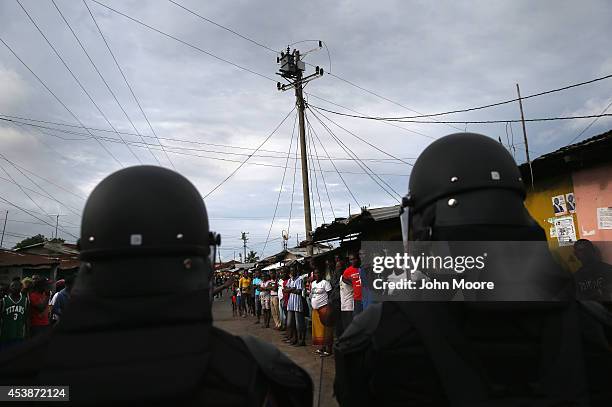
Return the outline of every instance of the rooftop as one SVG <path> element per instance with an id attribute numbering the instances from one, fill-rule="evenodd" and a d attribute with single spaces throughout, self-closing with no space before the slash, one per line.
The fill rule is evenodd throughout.
<path id="1" fill-rule="evenodd" d="M 565 146 L 532 160 L 531 164 L 533 171 L 535 181 L 540 176 L 548 176 L 561 174 L 575 169 L 595 166 L 599 164 L 612 162 L 612 130 L 606 132 L 577 143 Z M 527 184 L 530 179 L 530 172 L 528 164 L 523 162 L 519 167 L 523 178 Z"/>

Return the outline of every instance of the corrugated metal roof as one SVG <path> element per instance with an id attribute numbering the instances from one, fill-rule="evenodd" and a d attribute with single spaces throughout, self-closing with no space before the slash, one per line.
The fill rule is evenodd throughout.
<path id="1" fill-rule="evenodd" d="M 393 205 L 395 206 L 377 208 L 367 209 L 367 213 L 369 213 L 373 220 L 377 221 L 399 217 L 400 205 Z"/>
<path id="2" fill-rule="evenodd" d="M 565 146 L 558 149 L 554 151 L 543 155 L 535 160 L 545 159 L 549 157 L 570 152 L 584 148 L 589 146 L 593 144 L 597 144 L 609 140 L 607 139 L 612 139 L 612 130 L 592 137 L 577 143 Z"/>
<path id="3" fill-rule="evenodd" d="M 599 147 L 598 144 L 602 144 L 601 148 L 605 148 L 605 144 L 612 142 L 612 130 L 592 137 L 577 143 L 565 146 L 549 153 L 543 155 L 533 160 L 531 164 L 535 164 L 543 162 L 571 153 L 578 152 L 584 149 L 588 149 L 594 147 Z M 519 167 L 526 167 L 527 163 L 523 163 Z"/>
<path id="4" fill-rule="evenodd" d="M 12 251 L 6 250 L 2 250 L 0 253 L 0 267 L 10 267 L 33 266 L 47 265 L 52 266 L 60 263 L 59 259 L 39 255 L 19 253 Z"/>
<path id="5" fill-rule="evenodd" d="M 343 219 L 337 219 L 330 224 L 326 224 L 322 225 L 315 230 L 313 235 L 316 240 L 323 240 L 331 238 L 348 236 L 353 233 L 358 233 L 362 231 L 363 227 L 373 221 L 376 222 L 399 218 L 400 204 L 386 207 L 362 209 L 361 213 L 355 214 Z"/>
<path id="6" fill-rule="evenodd" d="M 554 177 L 569 173 L 577 170 L 611 162 L 612 140 L 612 130 L 606 132 L 577 143 L 565 146 L 532 160 L 531 167 L 526 163 L 521 164 L 519 168 L 524 181 L 528 185 L 531 181 L 531 173 L 536 182 L 550 177 Z"/>

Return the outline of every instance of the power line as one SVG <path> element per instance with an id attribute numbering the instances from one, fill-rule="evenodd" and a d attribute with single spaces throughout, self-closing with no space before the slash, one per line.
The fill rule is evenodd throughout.
<path id="1" fill-rule="evenodd" d="M 47 196 L 36 190 L 22 185 L 21 187 L 24 189 L 36 194 L 42 196 L 46 198 Z M 0 175 L 0 180 L 2 180 L 10 183 L 17 186 L 19 185 L 19 183 L 13 179 L 5 178 L 1 176 Z M 40 215 L 50 216 L 46 213 L 40 213 Z"/>
<path id="2" fill-rule="evenodd" d="M 381 177 L 376 174 L 364 163 L 360 161 L 358 156 L 343 142 L 336 136 L 333 132 L 317 115 L 313 110 L 309 110 L 313 113 L 313 115 L 330 135 L 343 150 L 348 154 L 354 158 L 356 164 L 365 171 L 368 176 L 384 191 L 390 196 L 397 201 L 400 202 L 398 197 L 402 196 L 396 191 L 385 181 Z M 381 185 L 381 181 L 385 186 Z M 393 192 L 389 192 L 388 188 Z M 394 192 L 396 195 L 395 197 L 393 194 Z"/>
<path id="3" fill-rule="evenodd" d="M 17 232 L 5 231 L 4 234 L 12 237 L 21 238 L 26 238 L 30 237 L 30 236 L 18 233 Z"/>
<path id="4" fill-rule="evenodd" d="M 0 196 L 0 200 L 1 200 L 13 207 L 24 212 L 25 213 L 51 227 L 55 229 L 56 225 L 53 225 L 38 217 L 34 215 L 29 211 L 23 208 Z M 58 227 L 58 231 L 59 230 L 68 235 L 76 239 L 78 239 L 78 237 L 69 232 L 64 229 Z"/>
<path id="5" fill-rule="evenodd" d="M 23 194 L 27 196 L 27 198 L 47 216 L 51 217 L 51 215 L 46 212 L 25 190 L 11 175 L 0 163 L 0 169 L 2 169 L 5 174 L 9 177 L 14 184 L 18 186 L 18 187 L 23 193 Z"/>
<path id="6" fill-rule="evenodd" d="M 192 14 L 205 21 L 229 32 L 239 37 L 256 45 L 272 52 L 278 55 L 278 51 L 273 49 L 238 32 L 201 15 L 190 9 L 172 0 L 168 0 L 172 3 Z M 420 113 L 403 105 L 353 83 L 335 74 L 331 73 L 331 58 L 329 50 L 326 43 L 320 40 L 324 44 L 327 51 L 329 62 L 329 69 L 328 74 L 337 78 L 351 85 L 390 102 L 409 110 L 420 114 Z M 303 42 L 310 41 L 316 41 L 314 40 L 306 40 L 302 41 L 297 41 L 289 46 Z M 423 134 L 416 132 L 414 133 L 423 135 Z M 309 65 L 313 66 L 312 64 L 306 63 Z M 412 130 L 404 129 L 410 131 Z"/>
<path id="7" fill-rule="evenodd" d="M 88 91 L 86 90 L 84 86 L 67 64 L 65 61 L 34 20 L 25 8 L 21 3 L 20 0 L 16 0 L 29 19 L 41 35 L 57 57 L 73 78 L 81 89 L 89 99 L 95 107 L 96 109 L 115 132 L 119 137 L 119 138 L 123 140 L 121 136 L 116 130 L 106 115 L 95 101 Z M 126 143 L 126 146 L 131 153 L 132 153 L 139 163 L 143 163 L 140 159 Z"/>
<path id="8" fill-rule="evenodd" d="M 240 65 L 218 56 L 209 51 L 207 51 L 199 47 L 158 29 L 126 14 L 96 0 L 90 0 L 97 4 L 138 24 L 167 37 L 183 44 L 189 47 L 230 65 L 276 83 L 277 81 L 273 78 L 267 76 Z"/>
<path id="9" fill-rule="evenodd" d="M 307 93 L 308 96 L 318 99 L 325 102 L 347 110 L 362 116 L 367 116 L 360 112 L 337 103 L 313 94 L 311 93 Z M 410 129 L 397 125 L 393 123 L 382 121 L 384 124 L 404 130 L 411 133 L 435 140 L 436 138 L 428 135 L 421 132 Z"/>
<path id="10" fill-rule="evenodd" d="M 592 121 L 576 136 L 567 144 L 569 145 L 573 143 L 578 139 L 594 124 L 598 121 L 600 117 L 612 107 L 612 99 L 611 101 L 601 113 L 601 115 L 597 117 Z"/>
<path id="11" fill-rule="evenodd" d="M 316 162 L 317 162 L 323 182 L 325 189 L 325 190 L 334 219 L 335 219 L 336 216 L 334 210 L 329 193 L 327 186 L 327 183 L 325 179 L 324 173 L 322 170 L 317 149 L 315 140 L 313 138 L 312 143 L 312 144 L 314 148 L 316 158 Z M 307 124 L 309 132 L 310 137 L 312 137 L 312 129 L 310 124 L 307 120 Z"/>
<path id="12" fill-rule="evenodd" d="M 295 133 L 297 118 L 296 114 L 294 122 L 292 133 L 286 159 L 285 168 L 284 168 L 279 191 L 272 219 L 270 226 L 262 252 L 262 256 L 265 251 L 267 244 L 276 216 L 279 204 L 280 198 L 283 188 L 285 178 L 290 156 L 292 150 L 294 137 L 295 137 Z"/>
<path id="13" fill-rule="evenodd" d="M 342 116 L 364 119 L 383 121 L 388 121 L 406 123 L 437 124 L 495 124 L 511 122 L 512 123 L 518 123 L 523 121 L 520 119 L 488 120 L 474 121 L 436 121 L 414 120 L 408 120 L 400 119 L 353 115 L 334 111 L 312 105 L 309 106 L 330 113 Z M 605 117 L 612 116 L 612 114 L 600 114 L 598 115 L 588 115 L 566 116 L 550 117 L 544 118 L 524 119 L 525 122 L 540 122 L 551 121 L 572 120 Z"/>
<path id="14" fill-rule="evenodd" d="M 354 137 L 371 147 L 384 154 L 396 160 L 408 165 L 413 166 L 413 164 L 403 160 L 393 155 L 371 143 L 340 125 L 323 114 L 319 112 L 319 114 L 335 125 Z M 316 106 L 312 106 L 316 109 Z"/>
<path id="15" fill-rule="evenodd" d="M 317 226 L 318 222 L 316 210 L 315 199 L 314 194 L 310 192 L 313 191 L 314 180 L 313 179 L 313 165 L 310 165 L 307 167 L 308 171 L 308 175 L 309 205 L 311 209 L 311 212 L 314 216 L 314 225 Z M 305 149 L 304 154 L 306 154 L 307 159 L 312 159 L 312 154 L 310 149 L 309 138 L 308 140 L 306 129 L 304 129 L 304 133 Z"/>
<path id="16" fill-rule="evenodd" d="M 201 15 L 190 9 L 172 0 L 167 0 L 170 2 L 192 14 L 205 21 L 238 36 L 243 39 L 248 41 L 258 46 L 277 54 L 277 51 L 263 44 L 241 34 L 229 28 Z"/>
<path id="17" fill-rule="evenodd" d="M 52 195 L 35 181 L 20 169 L 17 165 L 0 153 L 0 157 L 10 164 L 14 168 L 18 171 L 35 186 L 45 193 L 45 195 L 43 195 L 68 209 L 69 211 L 78 216 L 82 216 L 77 209 L 71 206 L 64 203 L 56 198 Z"/>
<path id="18" fill-rule="evenodd" d="M 10 163 L 15 167 L 28 173 L 64 191 L 82 200 L 86 200 L 86 198 L 81 196 L 58 184 L 33 172 L 17 164 L 13 161 Z"/>
<path id="19" fill-rule="evenodd" d="M 296 159 L 295 158 L 294 165 L 293 180 L 292 187 L 292 191 L 291 198 L 289 215 L 288 219 L 288 223 L 287 234 L 291 233 L 290 232 L 291 223 L 293 206 L 295 187 L 297 168 L 297 164 L 298 160 Z M 296 143 L 296 149 L 295 147 L 296 156 L 298 155 L 297 154 L 299 143 Z"/>
<path id="20" fill-rule="evenodd" d="M 20 220 L 16 220 L 8 219 L 7 222 L 20 223 L 30 224 L 39 225 L 45 225 L 44 223 L 38 222 L 26 221 Z M 0 178 L 0 179 L 4 179 L 7 180 L 4 178 Z"/>
<path id="21" fill-rule="evenodd" d="M 170 153 L 180 155 L 200 158 L 220 161 L 240 163 L 243 161 L 213 156 L 208 156 L 178 151 L 168 150 Z M 275 168 L 284 168 L 284 166 L 275 164 L 255 162 L 247 162 L 246 165 L 251 165 Z M 114 138 L 99 136 L 91 136 L 94 138 L 99 138 L 106 141 L 123 144 L 118 140 Z M 378 173 L 382 176 L 394 176 L 407 177 L 409 174 L 387 173 Z M 340 173 L 354 175 L 368 175 L 364 172 L 344 171 L 340 171 Z M 127 141 L 130 145 L 141 148 L 144 148 L 141 142 L 133 142 Z M 160 151 L 162 149 L 155 148 L 156 144 L 149 144 L 153 150 Z M 326 170 L 321 171 L 332 173 L 338 171 Z M 249 156 L 257 157 L 257 154 L 245 154 Z M 352 161 L 352 159 L 340 158 L 340 160 L 347 160 Z M 11 120 L 0 118 L 0 120 L 11 121 Z M 328 157 L 328 159 L 331 163 L 333 159 Z M 171 149 L 180 147 L 166 147 Z M 201 151 L 207 151 L 206 149 Z"/>
<path id="22" fill-rule="evenodd" d="M 235 174 L 242 168 L 251 157 L 253 155 L 249 155 L 245 160 L 241 162 L 239 166 L 233 171 L 223 180 L 203 197 L 206 198 L 226 182 Z M 291 114 L 295 109 L 295 107 L 291 109 L 291 110 L 276 127 L 264 140 L 253 152 L 253 154 L 257 152 L 272 136 L 281 126 Z"/>
<path id="23" fill-rule="evenodd" d="M 111 88 L 87 51 L 85 47 L 68 21 L 65 17 L 56 3 L 55 0 L 50 0 L 58 12 L 60 16 L 64 22 L 87 57 L 91 64 L 94 69 L 102 81 L 120 109 L 137 134 L 139 134 L 144 143 L 144 140 L 123 106 L 118 99 L 114 92 Z M 150 153 L 160 166 L 161 165 L 160 161 L 153 153 L 149 148 Z"/>
<path id="24" fill-rule="evenodd" d="M 38 81 L 62 106 L 79 124 L 85 128 L 84 124 L 82 122 L 67 106 L 42 80 L 16 53 L 1 37 L 0 41 L 5 46 Z M 96 140 L 105 151 L 122 167 L 124 166 L 121 163 L 111 151 L 106 148 L 102 142 L 96 139 Z M 87 131 L 93 138 L 93 134 L 88 130 Z"/>
<path id="25" fill-rule="evenodd" d="M 349 193 L 349 194 L 353 199 L 359 208 L 361 206 L 355 196 L 342 176 L 340 171 L 337 168 L 333 160 L 330 160 L 330 162 L 336 171 L 336 172 Z M 306 121 L 311 128 L 312 132 L 315 136 L 315 137 L 318 141 L 328 158 L 329 156 L 329 152 L 328 154 L 327 150 L 318 135 L 314 129 L 311 125 L 307 117 L 306 116 Z"/>
<path id="26" fill-rule="evenodd" d="M 140 102 L 128 80 L 116 57 L 106 39 L 100 27 L 99 26 L 95 17 L 88 5 L 86 0 L 82 0 L 89 13 L 91 17 L 113 60 L 136 103 L 140 111 L 148 125 L 154 137 L 158 139 L 158 143 L 161 145 L 158 138 L 156 133 L 147 116 Z M 173 163 L 168 154 L 164 151 L 166 157 L 170 163 L 173 168 L 176 169 Z"/>
<path id="27" fill-rule="evenodd" d="M 323 223 L 327 223 L 326 222 L 321 201 L 321 199 L 318 184 L 318 180 L 316 172 L 316 167 L 312 166 L 312 173 L 314 177 L 314 181 L 315 189 L 317 194 L 321 216 Z M 309 128 L 307 128 L 307 135 L 308 147 L 311 160 L 316 163 L 317 159 L 312 156 L 313 149 L 312 144 L 314 144 L 311 133 Z M 316 206 L 314 211 L 316 214 Z M 313 198 L 313 204 L 314 202 L 314 196 Z M 315 223 L 316 225 L 316 218 Z"/>
<path id="28" fill-rule="evenodd" d="M 34 135 L 37 140 L 46 147 L 54 153 L 68 161 L 73 161 L 75 158 L 68 157 L 63 154 L 40 138 L 37 136 L 41 135 L 47 135 L 55 137 L 56 135 L 51 134 L 37 128 L 30 128 L 27 126 L 20 123 L 14 122 L 12 125 L 20 129 L 24 129 L 28 133 Z M 32 131 L 35 130 L 36 132 Z M 87 138 L 90 139 L 90 137 Z"/>
<path id="29" fill-rule="evenodd" d="M 328 72 L 329 75 L 338 79 L 352 86 L 362 90 L 379 98 L 401 107 L 407 110 L 415 113 L 419 115 L 423 115 L 423 114 L 398 102 L 392 100 L 375 92 L 365 88 L 350 81 L 332 73 Z M 449 127 L 454 128 L 460 130 L 462 130 L 447 123 L 443 123 L 449 125 Z"/>
<path id="30" fill-rule="evenodd" d="M 42 123 L 75 128 L 90 129 L 88 130 L 110 133 L 115 133 L 111 130 L 81 126 L 49 121 L 34 119 L 21 116 L 9 115 L 0 113 L 0 120 L 6 121 L 28 126 L 60 132 L 67 134 L 83 136 L 85 138 L 66 138 L 55 135 L 44 133 L 67 141 L 85 141 L 99 136 L 94 136 L 84 133 L 24 122 L 23 120 L 39 123 Z M 247 147 L 182 139 L 165 137 L 156 137 L 161 140 L 199 145 L 203 145 L 251 151 L 253 148 Z M 399 164 L 395 158 L 362 158 L 362 161 L 368 161 L 395 164 Z M 285 151 L 261 149 L 258 151 L 279 154 L 283 156 L 273 156 L 257 154 L 253 156 L 269 158 L 284 158 Z M 240 154 L 215 150 L 197 149 L 190 149 L 196 151 L 200 151 L 231 155 L 241 155 L 246 156 L 250 154 Z M 321 157 L 320 159 L 325 161 L 332 159 L 338 161 L 351 160 L 343 157 L 331 157 L 327 158 Z M 191 150 L 185 147 L 171 146 L 164 143 L 163 147 L 176 149 Z M 132 136 L 140 136 L 137 134 L 123 131 L 119 131 L 120 134 Z M 416 159 L 416 157 L 405 157 L 400 160 Z M 145 138 L 155 138 L 154 136 L 142 135 Z M 292 154 L 291 158 L 298 157 L 298 155 Z M 156 144 L 148 144 L 151 146 L 156 146 Z"/>
<path id="31" fill-rule="evenodd" d="M 469 108 L 460 109 L 437 113 L 431 114 L 420 114 L 416 116 L 409 116 L 397 117 L 394 119 L 411 119 L 433 117 L 458 113 L 462 113 L 474 111 L 503 105 L 516 102 L 520 99 L 517 98 L 512 99 L 485 105 Z M 566 90 L 577 87 L 612 78 L 612 74 L 611 74 L 581 82 L 572 84 L 557 88 L 521 97 L 522 101 L 523 100 L 541 96 Z"/>

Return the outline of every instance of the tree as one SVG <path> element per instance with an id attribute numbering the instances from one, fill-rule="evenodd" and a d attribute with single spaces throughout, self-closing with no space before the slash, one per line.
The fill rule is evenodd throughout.
<path id="1" fill-rule="evenodd" d="M 246 263 L 253 263 L 258 261 L 259 260 L 259 256 L 257 256 L 257 252 L 256 252 L 252 250 L 247 254 Z"/>
<path id="2" fill-rule="evenodd" d="M 37 235 L 27 238 L 17 243 L 14 247 L 14 249 L 17 249 L 36 244 L 40 243 L 44 243 L 47 239 L 41 234 L 37 234 Z"/>

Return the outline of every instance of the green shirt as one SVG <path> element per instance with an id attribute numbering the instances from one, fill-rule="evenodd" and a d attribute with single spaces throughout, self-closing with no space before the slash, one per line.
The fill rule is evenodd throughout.
<path id="1" fill-rule="evenodd" d="M 7 294 L 2 300 L 0 318 L 0 341 L 5 341 L 17 339 L 24 339 L 26 334 L 26 323 L 28 303 L 27 296 L 20 293 L 19 301 L 15 301 Z"/>

